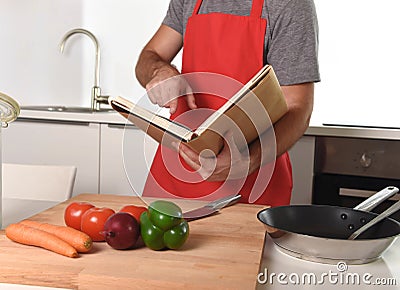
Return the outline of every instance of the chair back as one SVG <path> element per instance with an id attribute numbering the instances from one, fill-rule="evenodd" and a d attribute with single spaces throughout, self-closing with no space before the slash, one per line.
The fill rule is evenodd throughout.
<path id="1" fill-rule="evenodd" d="M 17 164 L 4 163 L 2 165 L 2 194 L 4 198 L 16 198 L 37 200 L 60 201 L 64 201 L 71 198 L 76 175 L 77 168 L 73 166 L 45 165 Z"/>

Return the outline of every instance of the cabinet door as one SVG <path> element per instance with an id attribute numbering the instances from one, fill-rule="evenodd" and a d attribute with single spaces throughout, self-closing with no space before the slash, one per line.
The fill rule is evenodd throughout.
<path id="1" fill-rule="evenodd" d="M 289 152 L 292 164 L 293 178 L 293 189 L 292 193 L 291 204 L 311 204 L 312 198 L 312 189 L 313 175 L 314 161 L 315 141 L 315 137 L 311 136 L 303 136 L 291 149 Z"/>
<path id="2" fill-rule="evenodd" d="M 10 124 L 8 128 L 2 130 L 2 139 L 3 163 L 62 165 L 73 165 L 77 167 L 77 173 L 73 193 L 74 196 L 81 193 L 98 193 L 99 144 L 99 125 L 85 122 L 77 122 L 17 119 L 16 121 Z"/>
<path id="3" fill-rule="evenodd" d="M 100 176 L 100 193 L 116 194 L 121 195 L 141 195 L 149 170 L 151 164 L 158 144 L 139 129 L 131 125 L 127 126 L 123 125 L 101 124 L 101 138 Z"/>

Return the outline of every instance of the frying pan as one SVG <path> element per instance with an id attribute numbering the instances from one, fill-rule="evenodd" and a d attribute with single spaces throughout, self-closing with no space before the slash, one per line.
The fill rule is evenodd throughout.
<path id="1" fill-rule="evenodd" d="M 265 225 L 267 232 L 275 243 L 283 252 L 295 257 L 311 261 L 332 264 L 337 264 L 340 260 L 350 264 L 363 264 L 371 262 L 379 258 L 384 251 L 389 247 L 400 234 L 400 223 L 390 218 L 385 218 L 361 234 L 355 240 L 348 240 L 349 236 L 355 231 L 367 223 L 379 214 L 368 212 L 400 190 L 392 185 L 375 194 L 354 208 L 323 205 L 296 205 L 282 206 L 264 209 L 257 214 L 258 219 Z"/>

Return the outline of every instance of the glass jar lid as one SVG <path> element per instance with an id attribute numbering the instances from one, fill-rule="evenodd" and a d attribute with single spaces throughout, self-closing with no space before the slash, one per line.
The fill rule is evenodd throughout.
<path id="1" fill-rule="evenodd" d="M 9 123 L 15 120 L 19 116 L 20 112 L 20 107 L 18 103 L 12 98 L 0 92 L 0 120 L 1 124 L 3 127 L 7 127 L 8 123 Z"/>

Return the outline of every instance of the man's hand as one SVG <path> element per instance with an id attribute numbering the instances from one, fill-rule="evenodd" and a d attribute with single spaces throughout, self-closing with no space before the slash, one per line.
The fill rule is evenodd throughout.
<path id="1" fill-rule="evenodd" d="M 146 84 L 146 88 L 148 95 L 150 99 L 153 104 L 157 104 L 161 107 L 165 107 L 170 109 L 170 115 L 176 112 L 178 104 L 178 97 L 186 95 L 187 100 L 188 108 L 193 109 L 197 108 L 192 90 L 189 85 L 186 81 L 183 76 L 180 75 L 176 68 L 169 64 L 165 64 L 165 65 L 155 70 L 153 74 L 152 79 Z"/>
<path id="2" fill-rule="evenodd" d="M 171 115 L 176 111 L 178 102 L 177 97 L 186 95 L 188 107 L 192 109 L 196 108 L 195 100 L 190 87 L 187 83 L 184 78 L 179 72 L 171 63 L 177 54 L 181 50 L 183 43 L 183 39 L 182 35 L 173 29 L 165 25 L 161 25 L 155 34 L 142 50 L 135 68 L 135 72 L 138 80 L 142 86 L 146 88 L 149 97 L 152 102 L 162 107 L 169 107 Z"/>
<path id="3" fill-rule="evenodd" d="M 249 156 L 240 152 L 235 143 L 232 133 L 228 132 L 224 139 L 224 146 L 220 153 L 215 157 L 203 157 L 192 150 L 187 146 L 181 143 L 179 146 L 179 153 L 186 163 L 200 174 L 203 179 L 210 181 L 223 181 L 229 179 L 239 179 L 247 177 L 250 173 L 250 160 Z"/>

